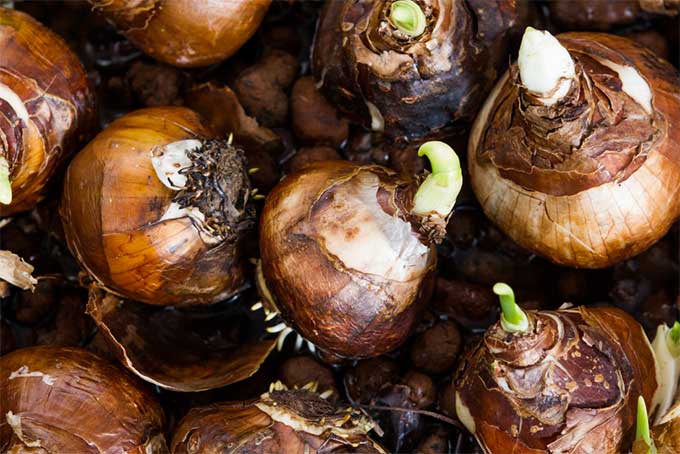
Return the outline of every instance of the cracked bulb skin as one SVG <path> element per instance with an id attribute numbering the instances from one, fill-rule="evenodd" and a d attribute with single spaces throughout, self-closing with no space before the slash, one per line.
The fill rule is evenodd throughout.
<path id="1" fill-rule="evenodd" d="M 84 68 L 76 56 L 61 38 L 28 15 L 18 11 L 0 7 L 0 195 L 0 217 L 31 209 L 44 197 L 50 179 L 57 171 L 62 169 L 66 160 L 90 131 L 95 121 L 95 102 Z M 11 183 L 11 197 L 2 197 L 7 195 L 7 183 Z M 3 178 L 3 167 L 8 175 Z"/>
<path id="2" fill-rule="evenodd" d="M 87 453 L 120 452 L 135 454 L 162 454 L 168 451 L 163 433 L 164 417 L 162 408 L 146 384 L 123 369 L 82 348 L 41 346 L 16 350 L 0 358 L 0 413 L 0 451 L 10 453 Z"/>
<path id="3" fill-rule="evenodd" d="M 215 64 L 235 54 L 257 30 L 272 0 L 216 0 L 206 1 L 184 0 L 89 0 L 94 10 L 104 15 L 117 29 L 142 51 L 156 59 L 177 67 L 200 67 Z"/>
<path id="4" fill-rule="evenodd" d="M 123 297 L 155 305 L 190 305 L 209 304 L 224 300 L 239 291 L 245 283 L 245 264 L 241 253 L 244 239 L 255 222 L 250 206 L 250 186 L 242 150 L 222 140 L 212 140 L 213 134 L 194 111 L 181 107 L 163 107 L 138 110 L 116 120 L 97 136 L 73 159 L 66 173 L 60 211 L 69 249 L 98 286 Z"/>
<path id="5" fill-rule="evenodd" d="M 542 94 L 531 91 L 523 85 L 517 64 L 513 64 L 492 91 L 474 123 L 468 147 L 468 165 L 473 189 L 487 216 L 520 245 L 558 264 L 581 268 L 601 268 L 611 266 L 645 250 L 665 234 L 680 214 L 680 131 L 675 125 L 680 121 L 680 80 L 677 70 L 648 50 L 625 38 L 600 33 L 568 33 L 556 36 L 573 61 L 574 76 L 561 79 L 553 90 Z"/>
<path id="6" fill-rule="evenodd" d="M 649 403 L 657 389 L 654 352 L 641 326 L 631 316 L 618 309 L 609 307 L 579 308 L 554 311 L 528 311 L 529 327 L 527 332 L 508 333 L 499 322 L 490 327 L 479 344 L 467 354 L 457 373 L 455 403 L 457 415 L 487 453 L 518 454 L 582 454 L 591 453 L 612 454 L 623 452 L 631 445 L 635 426 L 637 399 L 641 394 Z"/>
<path id="7" fill-rule="evenodd" d="M 436 255 L 435 244 L 444 236 L 447 219 L 440 218 L 431 222 L 410 212 L 414 197 L 413 182 L 403 180 L 394 172 L 381 166 L 361 166 L 345 161 L 321 161 L 309 165 L 285 178 L 267 196 L 260 221 L 260 245 L 262 272 L 275 306 L 283 318 L 305 338 L 323 350 L 345 358 L 365 358 L 379 355 L 399 346 L 412 331 L 422 306 L 432 292 Z"/>
<path id="8" fill-rule="evenodd" d="M 496 79 L 506 67 L 509 37 L 526 18 L 524 2 L 475 0 L 418 0 L 410 3 L 423 12 L 421 27 L 409 34 L 398 27 L 402 15 L 393 14 L 395 2 L 382 0 L 370 1 L 326 1 L 318 23 L 314 41 L 312 64 L 315 78 L 325 96 L 344 113 L 374 130 L 383 130 L 389 140 L 400 142 L 444 137 L 456 128 L 456 123 L 471 122 Z M 396 11 L 413 15 L 413 9 L 402 9 Z"/>

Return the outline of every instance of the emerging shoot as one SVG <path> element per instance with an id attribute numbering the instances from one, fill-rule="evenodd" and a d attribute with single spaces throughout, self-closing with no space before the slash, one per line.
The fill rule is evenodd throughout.
<path id="1" fill-rule="evenodd" d="M 493 292 L 499 296 L 502 311 L 501 316 L 501 325 L 504 330 L 508 332 L 514 333 L 516 332 L 523 333 L 527 331 L 529 327 L 529 322 L 527 317 L 523 310 L 516 304 L 514 293 L 510 286 L 504 283 L 496 283 L 493 288 Z"/>
<path id="2" fill-rule="evenodd" d="M 433 172 L 425 178 L 415 194 L 412 212 L 419 215 L 427 215 L 434 212 L 444 217 L 448 216 L 452 209 L 462 186 L 462 173 L 459 158 L 450 146 L 440 141 L 428 141 L 419 148 L 418 156 L 428 156 Z"/>
<path id="3" fill-rule="evenodd" d="M 9 177 L 9 166 L 7 161 L 4 157 L 0 157 L 0 203 L 7 205 L 11 204 L 12 198 L 12 192 L 11 183 Z"/>
<path id="4" fill-rule="evenodd" d="M 392 26 L 408 36 L 414 38 L 420 36 L 425 31 L 426 23 L 426 18 L 420 6 L 412 0 L 398 0 L 393 2 L 390 8 L 389 21 Z"/>
<path id="5" fill-rule="evenodd" d="M 552 105 L 566 95 L 571 85 L 571 81 L 575 78 L 575 65 L 567 49 L 563 47 L 555 37 L 546 31 L 540 31 L 528 26 L 523 36 L 519 52 L 518 63 L 521 81 L 525 88 L 533 94 L 539 96 L 544 104 L 548 106 Z"/>
<path id="6" fill-rule="evenodd" d="M 656 375 L 658 386 L 650 407 L 653 413 L 657 413 L 654 423 L 658 424 L 660 420 L 672 406 L 674 401 L 676 392 L 680 381 L 680 322 L 676 321 L 670 329 L 665 323 L 659 325 L 654 339 L 652 343 L 657 365 L 656 370 Z"/>
<path id="7" fill-rule="evenodd" d="M 639 395 L 637 409 L 636 432 L 636 440 L 642 440 L 648 447 L 645 452 L 645 454 L 656 454 L 657 450 L 651 437 L 647 412 L 646 405 L 643 397 Z"/>

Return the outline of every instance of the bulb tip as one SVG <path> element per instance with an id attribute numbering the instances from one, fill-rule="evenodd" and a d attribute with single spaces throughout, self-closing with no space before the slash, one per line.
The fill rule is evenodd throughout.
<path id="1" fill-rule="evenodd" d="M 571 84 L 570 80 L 575 78 L 575 64 L 566 48 L 549 32 L 536 29 L 532 27 L 527 27 L 522 38 L 519 51 L 518 64 L 521 82 L 525 89 L 532 93 L 541 97 L 546 105 L 551 105 L 566 95 Z"/>
<path id="2" fill-rule="evenodd" d="M 425 178 L 414 197 L 413 213 L 423 215 L 434 212 L 445 217 L 452 211 L 457 197 L 462 187 L 462 171 L 459 158 L 452 148 L 446 143 L 438 141 L 429 141 L 419 147 L 418 156 L 426 156 L 431 163 L 432 173 Z"/>
<path id="3" fill-rule="evenodd" d="M 412 0 L 397 0 L 392 3 L 390 7 L 389 20 L 393 27 L 410 37 L 414 38 L 423 34 L 425 30 L 427 20 L 423 11 L 419 4 Z"/>
<path id="4" fill-rule="evenodd" d="M 675 321 L 671 328 L 668 330 L 667 337 L 668 350 L 670 351 L 672 355 L 676 357 L 680 356 L 680 321 Z"/>
<path id="5" fill-rule="evenodd" d="M 513 295 L 513 291 L 511 287 L 507 284 L 506 283 L 498 282 L 493 287 L 493 292 L 497 295 Z"/>
<path id="6" fill-rule="evenodd" d="M 500 282 L 493 285 L 493 292 L 499 296 L 501 308 L 501 318 L 500 320 L 501 326 L 505 331 L 515 333 L 523 333 L 529 331 L 529 322 L 528 317 L 515 301 L 515 296 L 511 287 L 507 284 Z"/>
<path id="7" fill-rule="evenodd" d="M 636 440 L 643 440 L 648 446 L 652 446 L 652 441 L 650 433 L 649 422 L 645 400 L 641 394 L 638 398 L 637 407 L 636 430 Z"/>

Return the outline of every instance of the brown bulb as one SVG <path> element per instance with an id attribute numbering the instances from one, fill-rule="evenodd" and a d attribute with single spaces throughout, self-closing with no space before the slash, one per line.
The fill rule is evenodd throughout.
<path id="1" fill-rule="evenodd" d="M 399 375 L 399 367 L 395 362 L 385 357 L 377 357 L 358 362 L 355 368 L 350 370 L 345 374 L 344 383 L 349 398 L 353 401 L 359 402 L 363 404 L 368 404 L 385 388 L 397 382 Z"/>
<path id="2" fill-rule="evenodd" d="M 459 331 L 454 322 L 446 321 L 440 321 L 419 335 L 414 342 L 410 352 L 410 358 L 414 366 L 426 372 L 435 374 L 444 372 L 453 367 L 461 347 L 461 337 Z"/>
<path id="3" fill-rule="evenodd" d="M 658 387 L 654 352 L 641 326 L 630 316 L 621 310 L 609 307 L 588 308 L 579 307 L 568 310 L 527 312 L 528 324 L 524 331 L 507 331 L 504 324 L 496 323 L 488 330 L 479 344 L 469 352 L 461 366 L 455 384 L 455 405 L 458 418 L 477 439 L 486 452 L 514 452 L 533 453 L 558 452 L 569 454 L 592 452 L 615 454 L 630 446 L 634 430 L 637 399 L 641 394 L 649 403 Z"/>
<path id="4" fill-rule="evenodd" d="M 324 453 L 355 453 L 378 454 L 386 452 L 366 434 L 373 428 L 379 431 L 374 422 L 362 411 L 349 407 L 333 405 L 316 393 L 313 384 L 301 389 L 289 389 L 279 381 L 270 386 L 270 390 L 255 401 L 219 403 L 193 409 L 180 421 L 172 440 L 172 452 L 178 454 L 259 453 L 301 454 Z"/>
<path id="5" fill-rule="evenodd" d="M 225 0 L 209 1 L 179 0 L 90 0 L 95 11 L 99 11 L 116 26 L 119 31 L 144 52 L 157 59 L 175 66 L 186 67 L 207 66 L 221 61 L 233 55 L 256 31 L 272 0 Z"/>
<path id="6" fill-rule="evenodd" d="M 279 375 L 283 383 L 290 388 L 297 387 L 301 388 L 308 383 L 315 382 L 318 384 L 318 391 L 330 394 L 326 399 L 334 403 L 339 397 L 338 391 L 331 370 L 308 356 L 297 356 L 288 359 L 284 362 L 279 371 Z"/>
<path id="7" fill-rule="evenodd" d="M 408 218 L 413 197 L 410 182 L 402 180 L 392 171 L 378 166 L 360 166 L 344 161 L 320 161 L 307 166 L 296 173 L 289 175 L 268 194 L 260 222 L 260 247 L 264 280 L 272 298 L 271 302 L 280 312 L 283 318 L 305 338 L 322 349 L 343 357 L 364 358 L 378 355 L 399 346 L 412 331 L 423 303 L 429 297 L 436 258 L 435 241 L 427 238 L 428 220 Z M 446 221 L 439 231 L 443 235 Z"/>
<path id="8" fill-rule="evenodd" d="M 88 453 L 92 452 L 163 453 L 167 452 L 163 431 L 164 417 L 160 404 L 142 382 L 124 370 L 83 349 L 68 347 L 36 347 L 17 350 L 0 358 L 0 408 L 3 418 L 0 428 L 0 451 L 8 452 Z"/>
<path id="9" fill-rule="evenodd" d="M 319 19 L 315 36 L 312 63 L 315 79 L 328 99 L 347 114 L 375 131 L 384 132 L 390 140 L 403 139 L 407 141 L 446 136 L 458 123 L 472 120 L 498 75 L 506 66 L 509 40 L 513 30 L 524 22 L 527 10 L 525 2 L 480 0 L 470 4 L 456 0 L 372 1 L 349 0 L 326 2 Z M 398 20 L 406 15 L 405 23 Z"/>
<path id="10" fill-rule="evenodd" d="M 78 59 L 61 38 L 28 15 L 21 12 L 0 7 L 0 217 L 30 209 L 43 198 L 50 178 L 62 167 L 66 159 L 86 137 L 93 125 L 95 117 L 95 103 L 84 68 Z"/>
<path id="11" fill-rule="evenodd" d="M 61 212 L 65 233 L 70 250 L 98 285 L 121 296 L 150 304 L 167 305 L 210 304 L 231 296 L 244 285 L 244 265 L 241 251 L 243 239 L 253 224 L 252 212 L 249 207 L 250 187 L 243 152 L 228 141 L 212 139 L 212 134 L 196 113 L 185 107 L 147 108 L 130 113 L 113 122 L 74 158 L 66 174 Z"/>

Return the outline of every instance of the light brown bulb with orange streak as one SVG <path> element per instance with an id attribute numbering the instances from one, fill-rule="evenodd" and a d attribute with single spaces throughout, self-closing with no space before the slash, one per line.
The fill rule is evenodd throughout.
<path id="1" fill-rule="evenodd" d="M 249 203 L 250 188 L 243 152 L 227 141 L 212 138 L 212 133 L 195 111 L 180 107 L 139 109 L 116 120 L 97 136 L 73 159 L 66 174 L 61 212 L 66 237 L 70 250 L 99 286 L 124 297 L 151 304 L 166 305 L 210 304 L 225 299 L 239 291 L 244 284 L 244 264 L 241 252 L 243 238 L 254 223 Z"/>
<path id="2" fill-rule="evenodd" d="M 174 66 L 187 67 L 207 66 L 222 61 L 237 52 L 240 48 L 257 30 L 272 0 L 220 0 L 214 1 L 176 0 L 90 0 L 95 11 L 99 11 L 113 23 L 121 33 L 148 55 Z"/>

